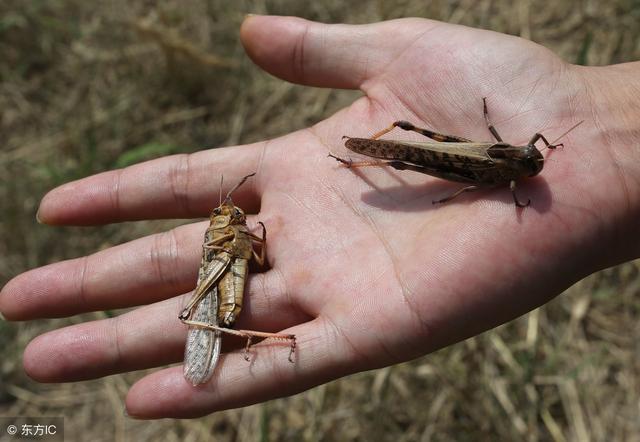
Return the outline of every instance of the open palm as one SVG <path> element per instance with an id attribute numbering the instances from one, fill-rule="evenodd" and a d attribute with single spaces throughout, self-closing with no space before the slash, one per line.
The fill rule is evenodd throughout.
<path id="1" fill-rule="evenodd" d="M 408 360 L 510 320 L 543 303 L 589 272 L 633 256 L 637 252 L 621 248 L 637 213 L 637 190 L 629 184 L 637 175 L 637 158 L 619 153 L 613 140 L 602 135 L 589 91 L 588 73 L 566 64 L 544 48 L 516 37 L 412 18 L 365 26 L 321 25 L 294 18 L 252 17 L 243 24 L 242 36 L 249 55 L 263 68 L 289 81 L 324 87 L 360 88 L 366 94 L 349 107 L 313 127 L 271 141 L 166 158 L 91 177 L 58 188 L 45 196 L 38 216 L 51 224 L 96 224 L 134 219 L 206 216 L 219 198 L 214 184 L 224 171 L 224 192 L 248 172 L 258 174 L 234 194 L 234 201 L 248 212 L 250 227 L 262 220 L 268 231 L 268 271 L 251 275 L 238 328 L 295 333 L 299 342 L 294 364 L 287 361 L 288 345 L 266 341 L 254 346 L 250 365 L 238 351 L 225 354 L 211 382 L 196 389 L 184 380 L 179 366 L 159 371 L 133 385 L 126 401 L 129 414 L 142 417 L 189 417 L 291 394 L 350 373 Z M 194 288 L 205 223 L 196 223 L 106 250 L 85 258 L 61 262 L 20 275 L 6 285 L 0 297 L 0 310 L 10 319 L 62 316 L 87 311 L 151 304 L 115 318 L 68 327 L 37 337 L 25 351 L 24 366 L 33 379 L 50 382 L 72 381 L 177 362 L 182 358 L 186 329 L 176 318 L 185 301 L 180 295 Z M 508 189 L 494 189 L 464 195 L 444 205 L 433 206 L 431 201 L 451 194 L 461 186 L 419 174 L 378 168 L 348 170 L 326 156 L 330 152 L 348 157 L 340 136 L 367 136 L 401 118 L 430 129 L 478 140 L 491 140 L 482 116 L 482 97 L 486 97 L 492 119 L 505 142 L 522 145 L 538 130 L 551 141 L 581 119 L 586 122 L 563 140 L 566 148 L 549 154 L 541 176 L 518 183 L 520 199 L 533 201 L 528 209 L 515 208 Z M 612 245 L 609 252 L 591 256 L 602 242 Z"/>

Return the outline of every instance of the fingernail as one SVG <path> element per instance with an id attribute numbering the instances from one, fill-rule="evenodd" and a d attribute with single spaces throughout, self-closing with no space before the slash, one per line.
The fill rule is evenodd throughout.
<path id="1" fill-rule="evenodd" d="M 5 321 L 6 321 L 6 319 L 4 315 L 0 312 L 0 320 Z"/>
<path id="2" fill-rule="evenodd" d="M 41 219 L 40 216 L 40 209 L 38 209 L 38 211 L 36 213 L 35 218 L 36 216 L 36 221 L 40 224 L 44 224 Z"/>
<path id="3" fill-rule="evenodd" d="M 245 13 L 245 19 L 252 17 L 259 16 L 262 14 L 247 13 L 246 15 Z"/>

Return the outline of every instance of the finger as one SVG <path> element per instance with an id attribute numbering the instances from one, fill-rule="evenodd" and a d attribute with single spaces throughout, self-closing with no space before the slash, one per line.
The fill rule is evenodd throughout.
<path id="1" fill-rule="evenodd" d="M 399 20 L 365 25 L 328 25 L 293 17 L 267 16 L 248 16 L 242 24 L 240 36 L 247 53 L 256 64 L 270 73 L 291 82 L 315 86 L 353 89 L 362 87 L 363 83 L 380 74 L 391 61 L 420 35 L 425 32 L 425 21 L 414 19 Z M 394 33 L 394 38 L 389 38 L 390 33 Z"/>
<path id="2" fill-rule="evenodd" d="M 85 312 L 129 307 L 151 303 L 192 290 L 195 286 L 201 258 L 203 233 L 208 222 L 180 226 L 164 233 L 152 235 L 110 248 L 85 257 L 52 264 L 19 275 L 5 285 L 0 292 L 0 310 L 8 320 L 28 320 L 42 318 L 63 317 Z M 278 278 L 270 275 L 260 286 L 250 284 L 247 290 L 269 291 L 270 295 L 280 296 Z M 254 217 L 250 217 L 248 225 L 255 225 Z"/>
<path id="3" fill-rule="evenodd" d="M 169 368 L 147 376 L 132 386 L 126 400 L 126 410 L 130 416 L 148 419 L 165 417 L 186 418 L 202 416 L 219 410 L 244 406 L 279 397 L 291 395 L 361 368 L 356 364 L 342 363 L 349 359 L 337 342 L 334 335 L 323 333 L 322 320 L 317 319 L 284 331 L 296 334 L 297 344 L 293 364 L 287 360 L 287 347 L 265 341 L 252 348 L 252 357 L 250 362 L 245 361 L 241 353 L 232 353 L 222 357 L 212 379 L 204 385 L 194 387 L 184 379 L 180 367 Z"/>
<path id="4" fill-rule="evenodd" d="M 167 218 L 189 218 L 208 215 L 212 207 L 217 206 L 219 201 L 220 178 L 224 175 L 223 195 L 243 177 L 257 171 L 265 143 L 196 152 L 192 154 L 175 155 L 134 165 L 121 169 L 102 173 L 62 185 L 46 194 L 40 205 L 37 218 L 42 223 L 56 225 L 90 225 L 131 220 Z M 259 206 L 258 178 L 254 177 L 234 192 L 234 201 L 249 212 L 255 213 Z"/>
<path id="5" fill-rule="evenodd" d="M 68 316 L 84 312 L 128 307 L 152 302 L 189 291 L 194 287 L 201 253 L 202 235 L 208 223 L 198 223 L 178 227 L 166 232 L 145 237 L 80 258 L 55 263 L 23 273 L 7 283 L 0 293 L 0 310 L 9 320 L 26 320 Z"/>
<path id="6" fill-rule="evenodd" d="M 44 334 L 34 339 L 26 348 L 23 359 L 25 370 L 30 377 L 40 382 L 67 382 L 91 379 L 118 373 L 154 367 L 182 361 L 187 329 L 177 318 L 186 301 L 186 296 L 174 298 L 140 308 L 116 317 L 70 326 Z M 250 298 L 237 324 L 237 328 L 276 332 L 309 319 L 287 304 L 282 296 L 268 299 Z M 241 348 L 245 343 L 232 336 L 223 341 Z"/>

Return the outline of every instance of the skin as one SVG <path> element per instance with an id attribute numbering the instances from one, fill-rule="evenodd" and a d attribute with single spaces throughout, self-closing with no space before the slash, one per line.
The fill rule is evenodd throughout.
<path id="1" fill-rule="evenodd" d="M 224 355 L 211 382 L 196 389 L 183 379 L 181 365 L 156 371 L 133 384 L 126 398 L 126 412 L 137 418 L 193 417 L 296 393 L 350 373 L 385 366 L 418 357 L 508 321 L 540 305 L 589 273 L 639 256 L 637 220 L 640 213 L 640 63 L 588 68 L 569 65 L 539 45 L 512 36 L 420 19 L 407 19 L 360 26 L 319 24 L 295 18 L 251 16 L 242 24 L 241 37 L 248 54 L 257 65 L 282 79 L 311 86 L 360 89 L 364 95 L 348 107 L 312 127 L 270 141 L 163 158 L 69 183 L 49 192 L 40 203 L 39 220 L 54 225 L 87 225 L 139 219 L 207 216 L 218 196 L 217 180 L 224 173 L 223 194 L 244 175 L 256 171 L 257 175 L 233 194 L 234 201 L 249 213 L 249 227 L 262 220 L 268 229 L 268 271 L 251 275 L 238 328 L 296 333 L 298 346 L 294 364 L 287 361 L 288 344 L 266 341 L 255 346 L 251 365 L 238 350 Z M 43 382 L 70 382 L 182 361 L 186 330 L 177 317 L 195 281 L 205 223 L 196 223 L 104 250 L 90 256 L 48 265 L 17 276 L 0 291 L 0 310 L 10 321 L 65 316 L 94 310 L 141 306 L 118 317 L 65 327 L 36 337 L 24 351 L 24 368 L 31 378 Z M 518 195 L 533 202 L 527 209 L 515 208 L 508 188 L 478 191 L 437 207 L 430 202 L 456 191 L 460 185 L 414 173 L 375 168 L 348 170 L 326 156 L 328 152 L 351 156 L 342 144 L 341 135 L 367 136 L 400 118 L 439 131 L 478 140 L 491 140 L 482 116 L 482 97 L 486 95 L 491 118 L 505 141 L 522 145 L 538 130 L 552 140 L 581 119 L 586 121 L 562 140 L 566 148 L 545 154 L 548 159 L 540 176 L 519 182 Z"/>

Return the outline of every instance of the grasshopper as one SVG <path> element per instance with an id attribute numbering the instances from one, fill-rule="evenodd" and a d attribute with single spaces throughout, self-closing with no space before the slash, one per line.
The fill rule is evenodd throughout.
<path id="1" fill-rule="evenodd" d="M 205 232 L 201 265 L 198 274 L 197 285 L 190 300 L 178 318 L 189 327 L 185 352 L 184 377 L 194 385 L 209 381 L 220 355 L 222 332 L 246 338 L 245 357 L 248 361 L 248 352 L 253 337 L 286 340 L 291 342 L 289 361 L 293 362 L 292 358 L 296 342 L 294 334 L 278 334 L 245 330 L 231 329 L 242 308 L 244 288 L 250 259 L 254 258 L 259 265 L 263 265 L 266 253 L 266 229 L 262 222 L 262 238 L 248 231 L 244 210 L 234 205 L 230 194 L 243 184 L 254 173 L 244 177 L 238 184 L 229 191 L 223 202 L 221 197 L 219 206 L 214 208 L 210 216 L 210 225 Z M 255 253 L 253 242 L 260 244 L 260 254 Z"/>
<path id="2" fill-rule="evenodd" d="M 461 137 L 437 133 L 427 129 L 419 128 L 406 121 L 396 121 L 389 127 L 375 134 L 370 138 L 342 137 L 347 139 L 345 146 L 352 151 L 372 157 L 391 161 L 360 162 L 356 163 L 332 155 L 328 155 L 349 167 L 376 166 L 389 166 L 399 170 L 411 170 L 447 180 L 469 184 L 445 198 L 433 201 L 434 204 L 447 202 L 465 192 L 473 191 L 483 187 L 494 187 L 509 184 L 515 205 L 522 208 L 530 205 L 530 199 L 525 203 L 521 202 L 516 195 L 516 181 L 522 178 L 535 176 L 543 170 L 544 157 L 535 144 L 541 139 L 549 150 L 562 147 L 563 143 L 557 144 L 549 143 L 542 134 L 536 133 L 525 146 L 514 146 L 503 141 L 489 119 L 486 98 L 483 98 L 483 111 L 486 125 L 497 142 L 475 142 Z M 438 142 L 414 142 L 377 139 L 396 128 L 419 133 Z M 581 121 L 557 139 L 564 136 L 579 125 Z"/>

